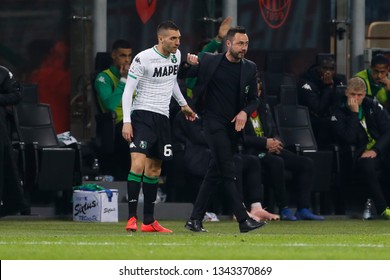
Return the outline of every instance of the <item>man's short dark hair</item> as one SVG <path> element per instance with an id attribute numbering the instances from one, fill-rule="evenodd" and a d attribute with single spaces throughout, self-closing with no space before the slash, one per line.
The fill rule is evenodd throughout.
<path id="1" fill-rule="evenodd" d="M 377 65 L 383 65 L 387 66 L 389 65 L 389 61 L 386 55 L 382 54 L 383 53 L 378 53 L 372 58 L 371 63 L 371 67 L 375 67 Z"/>
<path id="2" fill-rule="evenodd" d="M 235 26 L 237 27 L 233 27 L 228 30 L 226 37 L 227 40 L 231 40 L 235 35 L 237 33 L 246 34 L 246 30 L 245 27 L 239 26 Z"/>
<path id="3" fill-rule="evenodd" d="M 178 26 L 171 20 L 166 20 L 168 21 L 164 21 L 159 24 L 157 28 L 157 33 L 158 33 L 162 30 L 175 30 L 175 31 L 179 30 Z"/>
<path id="4" fill-rule="evenodd" d="M 332 56 L 328 56 L 326 57 L 322 57 L 319 61 L 319 67 L 322 68 L 331 69 L 335 69 L 336 67 L 334 58 Z"/>
<path id="5" fill-rule="evenodd" d="M 112 50 L 116 50 L 120 48 L 126 49 L 130 49 L 132 48 L 130 43 L 126 40 L 122 39 L 119 39 L 114 42 L 112 46 Z"/>

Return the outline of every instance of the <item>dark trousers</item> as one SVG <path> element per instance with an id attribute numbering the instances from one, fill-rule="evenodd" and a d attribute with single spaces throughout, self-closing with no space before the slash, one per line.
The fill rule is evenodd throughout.
<path id="1" fill-rule="evenodd" d="M 262 182 L 262 170 L 261 163 L 257 156 L 252 155 L 248 154 L 236 154 L 234 157 L 234 161 L 236 166 L 237 174 L 237 184 L 240 195 L 242 195 L 241 200 L 245 202 L 247 207 L 247 208 L 251 206 L 249 205 L 256 202 L 263 202 L 263 194 L 264 194 Z"/>
<path id="2" fill-rule="evenodd" d="M 265 179 L 269 186 L 273 188 L 276 202 L 279 208 L 288 206 L 288 199 L 285 181 L 285 170 L 289 170 L 292 174 L 297 188 L 296 190 L 298 199 L 297 204 L 297 208 L 310 208 L 310 203 L 311 193 L 314 177 L 314 163 L 311 158 L 297 155 L 287 150 L 283 150 L 279 155 L 273 154 L 266 154 L 261 160 L 262 166 L 265 172 Z"/>
<path id="3" fill-rule="evenodd" d="M 128 173 L 130 169 L 130 156 L 129 143 L 124 139 L 122 135 L 122 131 L 123 123 L 121 122 L 115 125 L 115 135 L 114 150 L 113 154 L 100 156 L 102 160 L 101 164 L 101 168 L 100 172 L 103 175 L 112 175 L 116 181 L 126 181 L 127 179 Z"/>
<path id="4" fill-rule="evenodd" d="M 212 152 L 212 157 L 205 177 L 201 186 L 191 215 L 191 219 L 202 220 L 207 208 L 210 195 L 215 192 L 219 182 L 222 182 L 224 191 L 232 207 L 233 214 L 236 216 L 238 223 L 248 218 L 245 207 L 241 201 L 239 192 L 236 185 L 236 170 L 233 158 L 236 148 L 236 135 L 232 125 L 228 124 L 223 124 L 213 119 L 205 119 L 205 135 L 209 146 Z"/>
<path id="5" fill-rule="evenodd" d="M 378 214 L 381 214 L 389 205 L 386 201 L 385 195 L 382 189 L 381 183 L 379 177 L 379 171 L 385 168 L 387 169 L 386 174 L 388 174 L 389 167 L 382 161 L 380 157 L 374 158 L 359 158 L 356 163 L 357 172 L 362 176 L 364 183 L 369 193 L 372 197 L 374 201 Z"/>
<path id="6" fill-rule="evenodd" d="M 0 118 L 0 201 L 2 201 L 3 205 L 0 205 L 0 215 L 12 214 L 17 212 L 19 210 L 25 210 L 28 206 L 25 200 L 23 191 L 12 149 L 11 143 L 8 137 L 7 129 L 3 121 Z"/>

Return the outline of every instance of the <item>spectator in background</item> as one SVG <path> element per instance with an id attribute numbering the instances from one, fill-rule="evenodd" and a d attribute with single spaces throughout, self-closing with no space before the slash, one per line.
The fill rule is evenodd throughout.
<path id="1" fill-rule="evenodd" d="M 390 170 L 389 154 L 390 144 L 390 117 L 386 110 L 375 100 L 371 98 L 366 98 L 367 91 L 365 82 L 359 77 L 354 77 L 348 81 L 347 87 L 344 96 L 337 107 L 335 108 L 331 118 L 331 123 L 334 134 L 340 141 L 340 145 L 353 145 L 356 149 L 354 161 L 355 163 L 354 177 L 358 178 L 362 177 L 364 185 L 372 197 L 378 213 L 385 219 L 390 220 L 390 205 L 384 194 L 384 188 L 388 188 L 390 185 L 382 185 L 377 172 L 378 168 L 384 170 L 387 175 Z"/>
<path id="2" fill-rule="evenodd" d="M 326 57 L 320 57 L 318 63 L 312 66 L 303 74 L 298 83 L 298 103 L 309 108 L 311 122 L 314 134 L 319 148 L 326 148 L 335 141 L 330 137 L 329 118 L 332 106 L 333 106 L 337 103 L 340 95 L 336 87 L 345 85 L 345 77 L 336 73 L 335 60 L 330 56 Z"/>
<path id="3" fill-rule="evenodd" d="M 261 97 L 261 86 L 260 79 L 258 79 L 258 92 L 260 99 L 259 107 L 251 113 L 246 124 L 244 132 L 244 152 L 258 156 L 265 175 L 264 181 L 267 187 L 272 187 L 276 202 L 279 209 L 280 218 L 287 221 L 306 220 L 324 220 L 324 217 L 313 214 L 309 209 L 310 205 L 311 192 L 314 182 L 314 163 L 310 158 L 298 155 L 283 148 L 283 143 L 279 140 L 276 127 L 271 113 L 264 97 Z M 288 205 L 288 199 L 284 174 L 285 170 L 290 170 L 296 179 L 298 197 L 297 206 L 297 210 L 294 216 Z"/>
<path id="4" fill-rule="evenodd" d="M 127 141 L 122 136 L 123 119 L 122 106 L 122 98 L 127 78 L 128 71 L 131 63 L 133 54 L 131 45 L 128 41 L 120 39 L 113 43 L 111 55 L 112 59 L 112 65 L 97 75 L 94 85 L 98 96 L 98 102 L 103 113 L 104 112 L 111 111 L 115 112 L 116 116 L 115 136 L 114 151 L 113 155 L 108 155 L 102 162 L 102 171 L 109 170 L 116 180 L 122 181 L 127 179 L 128 168 L 130 167 L 129 147 Z"/>
<path id="5" fill-rule="evenodd" d="M 70 130 L 70 102 L 71 74 L 69 64 L 69 45 L 64 41 L 59 41 L 52 45 L 48 52 L 38 51 L 41 43 L 43 48 L 48 49 L 51 44 L 47 41 L 43 40 L 30 45 L 31 50 L 30 56 L 34 58 L 34 51 L 42 59 L 41 64 L 26 77 L 26 82 L 38 84 L 39 102 L 50 104 L 52 113 L 54 126 L 57 134 L 59 134 Z M 45 57 L 41 57 L 44 53 Z"/>
<path id="6" fill-rule="evenodd" d="M 9 136 L 9 131 L 7 123 L 8 106 L 14 105 L 20 102 L 21 98 L 19 85 L 14 78 L 12 73 L 6 68 L 0 65 L 0 216 L 10 215 L 28 209 L 28 205 L 24 198 L 24 194 L 18 172 Z"/>
<path id="7" fill-rule="evenodd" d="M 362 78 L 365 83 L 366 87 L 366 96 L 376 99 L 380 104 L 384 106 L 388 113 L 390 109 L 389 101 L 390 81 L 388 76 L 389 70 L 389 62 L 387 57 L 383 54 L 379 53 L 374 56 L 371 61 L 370 67 L 357 73 L 356 76 Z"/>

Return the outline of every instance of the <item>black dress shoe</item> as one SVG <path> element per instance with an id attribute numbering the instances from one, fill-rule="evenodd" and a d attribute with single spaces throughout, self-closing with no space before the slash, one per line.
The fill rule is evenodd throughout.
<path id="1" fill-rule="evenodd" d="M 245 233 L 254 230 L 263 226 L 267 224 L 266 223 L 265 221 L 260 221 L 258 222 L 253 219 L 249 217 L 250 218 L 248 218 L 242 222 L 239 223 L 239 228 L 241 233 Z"/>
<path id="2" fill-rule="evenodd" d="M 203 228 L 202 222 L 199 220 L 194 220 L 190 219 L 186 222 L 185 227 L 187 229 L 196 232 L 207 232 L 207 230 Z"/>

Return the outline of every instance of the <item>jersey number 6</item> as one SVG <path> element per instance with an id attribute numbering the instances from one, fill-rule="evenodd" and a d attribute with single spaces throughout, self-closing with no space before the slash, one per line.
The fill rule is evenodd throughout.
<path id="1" fill-rule="evenodd" d="M 164 152 L 163 152 L 165 157 L 171 157 L 173 155 L 172 146 L 171 144 L 166 144 L 164 147 Z"/>

